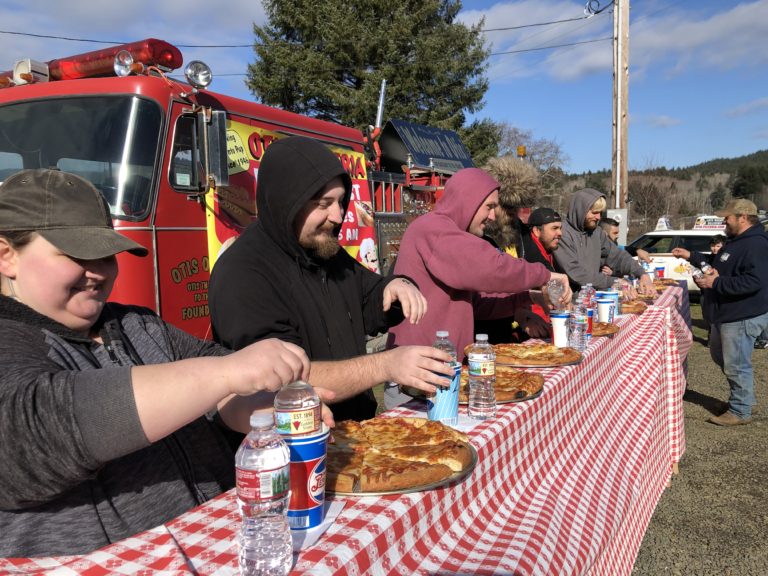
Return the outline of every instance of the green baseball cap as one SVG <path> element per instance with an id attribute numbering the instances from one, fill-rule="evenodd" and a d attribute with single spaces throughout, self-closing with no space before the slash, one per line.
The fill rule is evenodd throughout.
<path id="1" fill-rule="evenodd" d="M 126 251 L 137 256 L 145 256 L 149 253 L 146 248 L 115 231 L 113 227 L 109 206 L 100 191 L 88 181 L 76 175 L 54 169 L 36 169 L 21 171 L 7 178 L 0 186 L 0 231 L 6 232 L 23 231 L 35 231 L 69 257 L 84 260 L 94 260 L 108 257 Z"/>

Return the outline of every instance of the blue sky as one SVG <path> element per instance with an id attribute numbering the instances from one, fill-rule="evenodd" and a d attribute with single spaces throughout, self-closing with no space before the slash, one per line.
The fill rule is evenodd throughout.
<path id="1" fill-rule="evenodd" d="M 768 148 L 768 0 L 736 1 L 694 0 L 636 0 L 631 3 L 628 153 L 630 169 L 687 166 L 715 158 L 739 156 Z M 485 33 L 491 52 L 516 51 L 595 40 L 599 41 L 560 48 L 491 56 L 487 73 L 491 85 L 479 115 L 533 132 L 534 137 L 557 141 L 570 160 L 565 168 L 569 173 L 611 168 L 612 71 L 612 44 L 608 39 L 612 34 L 612 9 L 584 20 L 584 3 L 566 0 L 533 0 L 511 1 L 466 0 L 459 19 L 472 24 L 485 17 L 485 28 L 501 28 L 576 18 L 573 22 Z M 118 5 L 90 0 L 69 0 L 55 3 L 43 0 L 2 0 L 0 30 L 120 42 L 155 37 L 177 44 L 249 44 L 253 41 L 252 24 L 264 22 L 264 13 L 259 0 L 204 1 L 200 0 L 125 0 Z M 252 98 L 244 85 L 245 66 L 254 59 L 251 48 L 181 48 L 186 61 L 199 58 L 213 67 L 214 79 L 212 90 L 248 99 Z M 17 59 L 28 57 L 43 61 L 97 49 L 100 44 L 0 34 L 0 70 L 9 70 Z"/>

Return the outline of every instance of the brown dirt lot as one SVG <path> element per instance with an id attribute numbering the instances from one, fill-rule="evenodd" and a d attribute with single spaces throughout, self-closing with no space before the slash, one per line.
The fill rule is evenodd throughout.
<path id="1" fill-rule="evenodd" d="M 694 343 L 689 355 L 688 391 L 684 399 L 686 450 L 679 466 L 679 473 L 662 496 L 646 533 L 633 570 L 633 575 L 702 575 L 755 576 L 768 574 L 768 547 L 765 542 L 768 537 L 768 461 L 766 450 L 768 443 L 768 350 L 755 350 L 753 357 L 757 403 L 752 424 L 734 428 L 722 428 L 706 422 L 710 415 L 719 412 L 728 398 L 728 387 L 723 375 L 711 359 L 705 344 L 706 332 L 702 327 L 700 306 L 691 304 L 694 327 Z"/>

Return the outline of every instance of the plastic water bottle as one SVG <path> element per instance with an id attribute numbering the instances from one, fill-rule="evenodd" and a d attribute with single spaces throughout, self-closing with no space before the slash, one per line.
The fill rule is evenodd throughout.
<path id="1" fill-rule="evenodd" d="M 587 283 L 584 288 L 585 297 L 585 301 L 588 307 L 593 308 L 596 306 L 596 290 L 591 283 Z"/>
<path id="2" fill-rule="evenodd" d="M 619 295 L 617 307 L 615 314 L 621 314 L 621 306 L 622 302 L 627 298 L 626 294 L 622 280 L 617 278 L 613 282 L 612 286 L 612 290 L 617 291 Z"/>
<path id="3" fill-rule="evenodd" d="M 583 307 L 576 305 L 570 314 L 569 346 L 577 351 L 582 352 L 586 349 L 587 343 L 587 333 L 588 319 Z"/>
<path id="4" fill-rule="evenodd" d="M 274 403 L 277 431 L 281 434 L 291 436 L 302 436 L 319 433 L 321 426 L 321 405 L 320 400 L 314 388 L 309 384 L 300 379 L 282 387 L 275 397 Z"/>
<path id="5" fill-rule="evenodd" d="M 433 344 L 433 347 L 444 351 L 451 355 L 451 362 L 457 362 L 457 353 L 455 348 L 453 344 L 449 338 L 449 332 L 441 330 L 436 332 L 436 338 Z"/>
<path id="6" fill-rule="evenodd" d="M 496 403 L 494 387 L 495 383 L 495 353 L 493 348 L 488 342 L 488 334 L 477 334 L 475 342 L 468 352 L 469 376 L 469 394 L 468 413 L 471 418 L 481 420 L 492 418 L 496 416 Z"/>
<path id="7" fill-rule="evenodd" d="M 240 533 L 238 538 L 240 575 L 253 576 L 284 576 L 290 571 L 292 564 L 292 540 L 287 518 L 288 505 L 290 496 L 289 481 L 289 449 L 275 427 L 272 412 L 255 412 L 250 419 L 251 431 L 242 442 L 235 456 L 237 500 L 242 520 Z"/>

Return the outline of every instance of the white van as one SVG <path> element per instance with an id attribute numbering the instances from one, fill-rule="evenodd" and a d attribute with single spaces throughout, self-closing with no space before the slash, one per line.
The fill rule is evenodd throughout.
<path id="1" fill-rule="evenodd" d="M 710 253 L 710 243 L 713 236 L 723 233 L 719 230 L 657 230 L 642 235 L 631 242 L 625 248 L 632 256 L 636 256 L 636 250 L 642 249 L 649 253 L 653 261 L 653 266 L 664 266 L 664 273 L 665 277 L 681 280 L 687 280 L 689 291 L 698 293 L 699 289 L 692 280 L 691 273 L 691 266 L 686 260 L 675 257 L 671 254 L 672 249 L 677 247 L 708 254 Z"/>

